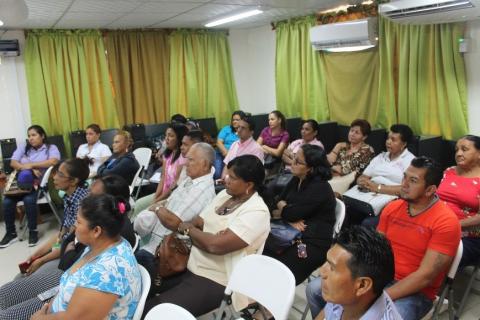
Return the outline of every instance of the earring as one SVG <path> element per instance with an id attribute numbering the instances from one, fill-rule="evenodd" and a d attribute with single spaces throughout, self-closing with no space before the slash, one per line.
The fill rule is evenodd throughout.
<path id="1" fill-rule="evenodd" d="M 247 187 L 246 194 L 247 195 L 249 195 L 249 189 Z"/>

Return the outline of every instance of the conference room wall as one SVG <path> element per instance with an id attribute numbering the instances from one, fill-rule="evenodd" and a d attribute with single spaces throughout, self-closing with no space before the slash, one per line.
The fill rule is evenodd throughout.
<path id="1" fill-rule="evenodd" d="M 470 44 L 469 52 L 464 54 L 465 63 L 466 65 L 468 93 L 468 118 L 470 133 L 480 135 L 480 56 L 480 20 L 475 20 L 467 23 L 465 38 L 469 40 L 469 46 Z"/>

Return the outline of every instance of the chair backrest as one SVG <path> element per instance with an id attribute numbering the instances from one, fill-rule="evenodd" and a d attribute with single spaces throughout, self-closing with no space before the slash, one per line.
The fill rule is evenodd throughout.
<path id="1" fill-rule="evenodd" d="M 133 153 L 136 159 L 139 163 L 141 167 L 145 170 L 147 169 L 151 159 L 152 151 L 150 148 L 138 148 L 134 150 Z"/>
<path id="2" fill-rule="evenodd" d="M 117 128 L 114 128 L 110 129 L 103 129 L 100 135 L 100 141 L 105 144 L 110 148 L 112 148 L 113 141 L 116 134 L 118 130 Z"/>
<path id="3" fill-rule="evenodd" d="M 291 271 L 282 263 L 275 259 L 265 256 L 256 254 L 252 254 L 241 259 L 235 266 L 224 293 L 229 296 L 232 292 L 238 292 L 256 301 L 268 309 L 277 320 L 283 320 L 288 318 L 288 314 L 293 302 L 295 291 L 295 279 Z"/>
<path id="4" fill-rule="evenodd" d="M 133 320 L 140 320 L 143 313 L 144 308 L 145 304 L 151 285 L 151 278 L 148 272 L 143 266 L 139 265 L 138 266 L 141 274 L 142 284 L 142 293 L 135 312 L 133 318 Z"/>
<path id="5" fill-rule="evenodd" d="M 169 319 L 182 320 L 195 320 L 196 318 L 189 312 L 183 308 L 177 305 L 169 303 L 163 303 L 156 306 L 150 310 L 144 319 L 147 320 Z"/>
<path id="6" fill-rule="evenodd" d="M 55 135 L 53 136 L 49 136 L 48 139 L 49 143 L 55 145 L 58 149 L 60 153 L 61 157 L 61 159 L 63 159 L 67 158 L 66 150 L 64 141 L 64 137 L 61 135 Z"/>
<path id="7" fill-rule="evenodd" d="M 139 235 L 135 233 L 135 244 L 132 249 L 133 252 L 136 252 L 137 248 L 138 249 L 141 239 Z"/>
<path id="8" fill-rule="evenodd" d="M 69 136 L 71 152 L 71 157 L 75 157 L 79 147 L 83 144 L 87 143 L 85 130 L 78 130 L 70 132 Z"/>
<path id="9" fill-rule="evenodd" d="M 46 188 L 48 187 L 48 183 L 51 172 L 53 170 L 53 166 L 50 166 L 45 172 L 42 177 L 40 184 L 40 188 Z"/>
<path id="10" fill-rule="evenodd" d="M 463 245 L 462 240 L 460 240 L 459 245 L 457 249 L 457 252 L 451 265 L 449 270 L 447 274 L 447 277 L 453 280 L 455 277 L 461 258 L 463 254 Z"/>
<path id="11" fill-rule="evenodd" d="M 143 168 L 141 165 L 135 174 L 129 187 L 130 191 L 130 194 L 131 196 L 134 189 L 136 185 L 137 187 L 137 181 L 143 169 Z"/>
<path id="12" fill-rule="evenodd" d="M 345 205 L 342 200 L 336 199 L 336 206 L 335 211 L 336 221 L 334 225 L 333 235 L 334 239 L 340 232 L 345 218 L 345 211 L 346 213 Z"/>

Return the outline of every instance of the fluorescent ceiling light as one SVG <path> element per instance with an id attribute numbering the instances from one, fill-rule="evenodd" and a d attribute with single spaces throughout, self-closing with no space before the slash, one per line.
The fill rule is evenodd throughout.
<path id="1" fill-rule="evenodd" d="M 242 19 L 256 15 L 263 13 L 263 11 L 258 9 L 255 9 L 230 16 L 210 22 L 206 24 L 205 23 L 205 27 L 213 27 L 227 23 Z"/>
<path id="2" fill-rule="evenodd" d="M 351 52 L 364 50 L 369 49 L 375 47 L 375 45 L 365 45 L 361 46 L 356 46 L 346 47 L 330 48 L 323 51 L 332 52 Z"/>
<path id="3" fill-rule="evenodd" d="M 2 25 L 4 24 L 2 20 L 0 20 L 0 26 L 4 26 Z"/>

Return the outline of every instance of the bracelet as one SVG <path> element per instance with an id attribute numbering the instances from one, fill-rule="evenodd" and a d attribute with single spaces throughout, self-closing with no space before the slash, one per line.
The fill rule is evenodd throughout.
<path id="1" fill-rule="evenodd" d="M 380 192 L 382 188 L 382 184 L 378 184 L 376 193 L 380 193 Z"/>

